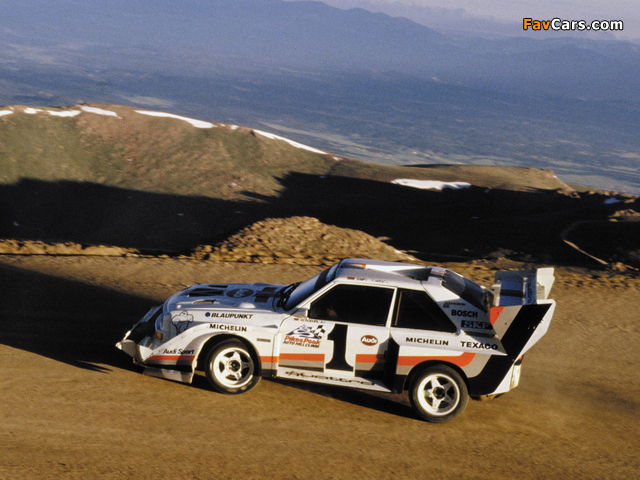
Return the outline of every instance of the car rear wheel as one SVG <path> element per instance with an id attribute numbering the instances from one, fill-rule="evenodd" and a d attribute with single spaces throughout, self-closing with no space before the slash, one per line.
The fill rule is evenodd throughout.
<path id="1" fill-rule="evenodd" d="M 215 390 L 221 393 L 232 394 L 244 393 L 257 385 L 260 379 L 256 372 L 256 366 L 254 360 L 246 346 L 241 342 L 237 340 L 228 340 L 217 345 L 211 349 L 207 356 L 205 366 L 205 372 L 208 380 Z"/>
<path id="2" fill-rule="evenodd" d="M 418 374 L 412 383 L 410 394 L 411 404 L 420 416 L 429 422 L 440 423 L 452 420 L 460 415 L 465 409 L 469 399 L 467 387 L 461 376 L 453 369 L 444 365 L 437 365 L 425 369 Z"/>

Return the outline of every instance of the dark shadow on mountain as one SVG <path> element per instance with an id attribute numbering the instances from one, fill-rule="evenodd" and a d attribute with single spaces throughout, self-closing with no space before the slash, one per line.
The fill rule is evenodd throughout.
<path id="1" fill-rule="evenodd" d="M 583 264 L 585 259 L 561 241 L 560 232 L 576 221 L 605 220 L 613 207 L 603 203 L 602 198 L 582 198 L 553 191 L 517 191 L 472 187 L 464 189 L 424 190 L 378 181 L 338 176 L 292 173 L 278 179 L 282 188 L 278 195 L 266 196 L 244 191 L 245 200 L 227 200 L 136 191 L 89 183 L 23 180 L 16 184 L 0 186 L 0 238 L 74 242 L 82 244 L 99 244 L 137 248 L 143 251 L 185 253 L 200 244 L 214 244 L 246 225 L 269 217 L 312 216 L 324 223 L 363 231 L 376 237 L 387 237 L 388 243 L 397 248 L 415 252 L 419 258 L 435 261 L 439 258 L 477 258 L 490 256 L 497 252 L 507 252 L 522 260 L 562 264 Z"/>
<path id="2" fill-rule="evenodd" d="M 589 254 L 612 263 L 620 262 L 627 265 L 640 266 L 640 219 L 633 216 L 631 220 L 614 222 L 601 220 L 588 220 L 581 222 L 577 222 L 568 235 L 567 239 Z"/>
<path id="3" fill-rule="evenodd" d="M 188 250 L 199 244 L 209 242 L 223 234 L 243 226 L 261 216 L 257 212 L 261 207 L 253 202 L 233 202 L 204 197 L 196 197 L 146 192 L 112 187 L 93 183 L 83 183 L 70 181 L 50 182 L 35 180 L 22 180 L 15 185 L 0 185 L 0 238 L 8 238 L 65 242 L 70 241 L 82 244 L 99 244 L 137 248 L 142 250 L 178 252 Z"/>
<path id="4" fill-rule="evenodd" d="M 515 191 L 474 187 L 464 189 L 424 190 L 364 179 L 328 176 L 324 177 L 293 173 L 280 180 L 285 188 L 278 198 L 264 199 L 275 216 L 306 215 L 315 217 L 325 223 L 364 231 L 376 237 L 387 237 L 390 244 L 397 248 L 416 252 L 418 257 L 429 259 L 436 255 L 461 256 L 468 258 L 482 257 L 499 250 L 506 250 L 535 259 L 568 263 L 584 261 L 560 240 L 560 233 L 566 226 L 579 219 L 605 219 L 608 210 L 600 202 L 584 201 L 580 198 L 553 191 Z"/>
<path id="5" fill-rule="evenodd" d="M 156 302 L 146 299 L 47 275 L 0 265 L 0 290 L 3 307 L 0 311 L 0 344 L 30 352 L 78 367 L 98 371 L 106 371 L 104 365 L 122 368 L 131 368 L 131 358 L 116 349 L 115 345 L 124 335 Z"/>

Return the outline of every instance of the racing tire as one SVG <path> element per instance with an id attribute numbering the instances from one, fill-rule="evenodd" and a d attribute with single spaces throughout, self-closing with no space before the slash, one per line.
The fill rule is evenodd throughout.
<path id="1" fill-rule="evenodd" d="M 454 419 L 460 415 L 466 407 L 469 399 L 468 390 L 465 382 L 455 370 L 445 365 L 436 365 L 424 369 L 413 380 L 409 395 L 411 403 L 416 412 L 425 420 L 435 423 L 443 423 Z"/>
<path id="2" fill-rule="evenodd" d="M 205 373 L 209 382 L 216 391 L 226 394 L 239 394 L 249 391 L 257 385 L 261 377 L 255 374 L 257 369 L 254 359 L 245 344 L 238 340 L 227 340 L 213 347 L 207 355 L 205 365 Z"/>

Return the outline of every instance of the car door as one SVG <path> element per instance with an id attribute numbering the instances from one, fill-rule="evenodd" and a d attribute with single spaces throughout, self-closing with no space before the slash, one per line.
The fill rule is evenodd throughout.
<path id="1" fill-rule="evenodd" d="M 389 328 L 390 310 L 395 293 L 394 288 L 347 284 L 336 284 L 313 299 L 295 314 L 285 319 L 280 326 L 280 347 L 278 376 L 342 384 L 352 383 L 361 385 L 370 384 L 370 380 L 382 378 L 385 356 L 389 343 Z"/>

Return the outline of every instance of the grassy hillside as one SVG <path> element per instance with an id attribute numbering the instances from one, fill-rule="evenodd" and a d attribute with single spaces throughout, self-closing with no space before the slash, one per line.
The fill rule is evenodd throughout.
<path id="1" fill-rule="evenodd" d="M 311 216 L 326 224 L 360 230 L 376 237 L 385 237 L 392 246 L 414 252 L 423 259 L 441 256 L 473 258 L 497 254 L 572 262 L 576 254 L 561 240 L 561 233 L 576 221 L 603 221 L 619 210 L 637 211 L 636 198 L 618 195 L 616 204 L 605 204 L 606 194 L 583 191 L 579 193 L 546 170 L 512 167 L 462 166 L 386 166 L 366 163 L 315 151 L 242 127 L 214 123 L 194 126 L 189 119 L 148 116 L 126 107 L 108 105 L 33 110 L 18 106 L 0 109 L 0 162 L 0 238 L 74 242 L 181 252 L 203 244 L 212 245 L 251 223 L 272 217 Z M 397 179 L 463 181 L 473 185 L 466 189 L 423 190 L 390 183 Z"/>
<path id="2" fill-rule="evenodd" d="M 201 196 L 222 199 L 242 198 L 243 191 L 271 196 L 282 189 L 277 179 L 292 172 L 319 175 L 333 175 L 388 181 L 399 178 L 470 181 L 475 185 L 499 188 L 571 189 L 549 171 L 514 167 L 450 166 L 432 166 L 425 168 L 385 166 L 311 152 L 302 148 L 297 148 L 282 140 L 274 140 L 242 127 L 213 123 L 211 128 L 197 128 L 184 120 L 144 115 L 129 107 L 115 106 L 93 106 L 104 112 L 111 112 L 118 116 L 82 111 L 77 106 L 66 109 L 29 109 L 19 106 L 13 107 L 14 113 L 0 116 L 0 184 L 11 184 L 23 179 L 89 182 L 115 187 L 149 192 Z M 60 117 L 51 112 L 82 112 L 72 117 Z"/>
<path id="3" fill-rule="evenodd" d="M 216 124 L 211 128 L 197 128 L 183 120 L 142 115 L 127 107 L 106 106 L 100 109 L 106 112 L 115 112 L 117 116 L 84 112 L 74 117 L 57 117 L 43 111 L 32 114 L 24 113 L 25 108 L 15 107 L 16 113 L 0 117 L 0 182 L 7 184 L 26 178 L 47 181 L 65 180 L 97 183 L 103 185 L 149 192 L 204 196 L 216 198 L 238 198 L 242 190 L 272 195 L 278 188 L 276 177 L 292 171 L 318 174 L 327 173 L 330 167 L 328 157 L 293 147 L 284 142 L 261 137 L 246 129 Z"/>

